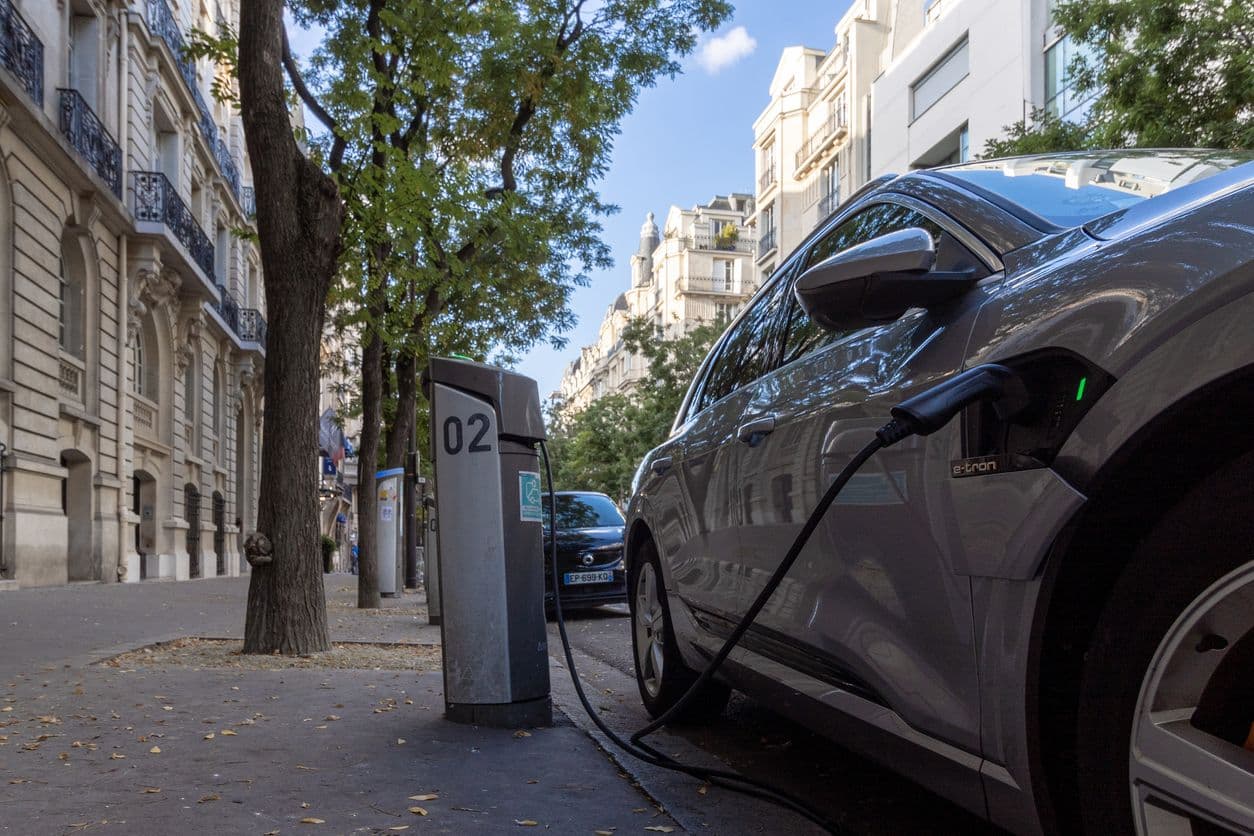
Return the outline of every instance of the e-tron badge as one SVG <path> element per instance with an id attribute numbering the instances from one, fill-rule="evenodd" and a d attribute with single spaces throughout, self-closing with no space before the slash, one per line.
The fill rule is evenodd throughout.
<path id="1" fill-rule="evenodd" d="M 951 460 L 951 477 L 960 478 L 993 474 L 1000 471 L 999 458 L 994 455 Z"/>

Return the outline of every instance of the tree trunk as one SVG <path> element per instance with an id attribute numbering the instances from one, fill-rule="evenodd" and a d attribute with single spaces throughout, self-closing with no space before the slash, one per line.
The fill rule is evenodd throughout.
<path id="1" fill-rule="evenodd" d="M 395 468 L 404 466 L 406 454 L 415 416 L 417 380 L 416 371 L 416 359 L 410 351 L 400 350 L 396 357 L 396 412 L 391 426 L 388 430 L 386 448 L 386 467 Z"/>
<path id="2" fill-rule="evenodd" d="M 244 648 L 249 653 L 307 654 L 329 648 L 321 561 L 315 464 L 318 456 L 319 357 L 326 298 L 337 265 L 343 209 L 335 182 L 303 155 L 295 142 L 289 117 L 281 65 L 283 37 L 283 0 L 250 0 L 241 4 L 239 59 L 241 113 L 256 187 L 256 211 L 269 320 L 264 380 L 265 404 L 258 525 L 273 547 L 272 561 L 255 566 L 250 579 Z"/>
<path id="3" fill-rule="evenodd" d="M 375 482 L 382 415 L 382 370 L 383 342 L 376 328 L 367 325 L 367 336 L 362 357 L 362 428 L 358 458 L 358 515 L 359 549 L 358 608 L 377 608 L 381 604 L 378 580 L 377 551 L 377 530 L 378 500 Z"/>

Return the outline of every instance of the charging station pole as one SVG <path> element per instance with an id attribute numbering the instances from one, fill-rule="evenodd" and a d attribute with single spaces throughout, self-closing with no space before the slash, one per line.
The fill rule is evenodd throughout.
<path id="1" fill-rule="evenodd" d="M 493 366 L 449 358 L 434 358 L 423 380 L 431 406 L 431 425 L 436 477 L 441 618 L 446 717 L 452 721 L 502 727 L 540 726 L 552 724 L 544 599 L 541 484 L 536 444 L 545 437 L 537 381 Z"/>

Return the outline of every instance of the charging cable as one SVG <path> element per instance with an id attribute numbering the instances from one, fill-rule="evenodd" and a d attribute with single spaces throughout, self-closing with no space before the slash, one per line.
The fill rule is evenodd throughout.
<path id="1" fill-rule="evenodd" d="M 671 707 L 625 741 L 602 721 L 585 695 L 576 670 L 561 608 L 556 528 L 556 502 L 550 501 L 550 556 L 554 590 L 554 609 L 567 664 L 579 701 L 596 726 L 620 749 L 645 762 L 691 775 L 723 787 L 775 803 L 793 811 L 835 835 L 842 832 L 820 812 L 779 789 L 732 772 L 702 768 L 681 763 L 644 743 L 642 739 L 677 718 L 707 685 L 759 615 L 848 481 L 878 451 L 913 435 L 928 435 L 944 427 L 962 408 L 979 401 L 992 401 L 999 417 L 1006 421 L 1028 408 L 1031 400 L 1020 377 L 1004 365 L 985 364 L 965 371 L 897 405 L 891 410 L 892 420 L 878 430 L 875 437 L 852 458 L 833 481 L 800 530 L 786 554 L 738 624 L 690 687 Z M 540 442 L 549 494 L 553 497 L 553 482 L 547 446 Z"/>

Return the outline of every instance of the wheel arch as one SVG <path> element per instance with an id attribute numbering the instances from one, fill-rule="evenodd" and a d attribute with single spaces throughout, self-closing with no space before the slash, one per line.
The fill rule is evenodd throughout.
<path id="1" fill-rule="evenodd" d="M 1053 543 L 1043 568 L 1042 586 L 1033 624 L 1027 687 L 1028 742 L 1038 799 L 1049 798 L 1049 811 L 1041 811 L 1065 833 L 1073 821 L 1076 773 L 1073 755 L 1081 667 L 1099 616 L 1120 574 L 1130 563 L 1143 536 L 1112 538 L 1110 532 L 1147 533 L 1156 520 L 1204 479 L 1229 462 L 1254 449 L 1254 363 L 1221 374 L 1189 392 L 1131 433 L 1082 486 L 1089 500 Z"/>

